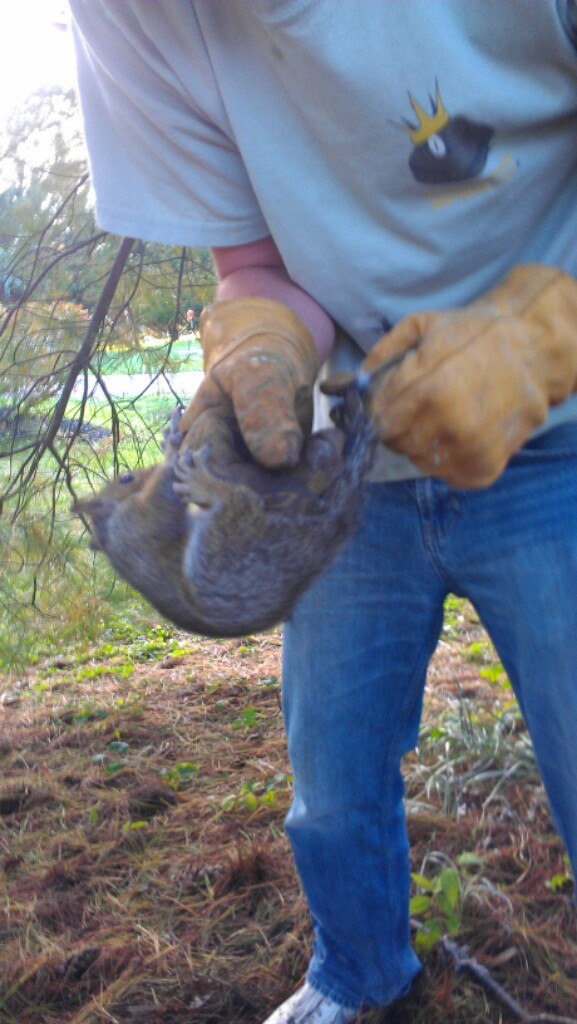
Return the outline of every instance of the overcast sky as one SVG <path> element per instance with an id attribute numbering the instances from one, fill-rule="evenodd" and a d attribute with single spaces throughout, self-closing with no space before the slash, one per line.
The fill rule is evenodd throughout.
<path id="1" fill-rule="evenodd" d="M 67 4 L 62 0 L 5 0 L 2 12 L 2 58 L 0 62 L 0 121 L 4 121 L 13 107 L 21 104 L 29 94 L 43 85 L 61 84 L 68 86 L 74 83 L 74 69 L 69 34 L 53 26 L 54 22 L 67 21 Z"/>

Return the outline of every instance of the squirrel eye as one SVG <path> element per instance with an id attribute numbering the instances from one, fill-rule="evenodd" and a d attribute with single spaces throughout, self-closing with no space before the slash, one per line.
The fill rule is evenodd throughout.
<path id="1" fill-rule="evenodd" d="M 135 473 L 127 472 L 119 476 L 119 482 L 123 484 L 127 484 L 133 482 L 135 478 Z"/>

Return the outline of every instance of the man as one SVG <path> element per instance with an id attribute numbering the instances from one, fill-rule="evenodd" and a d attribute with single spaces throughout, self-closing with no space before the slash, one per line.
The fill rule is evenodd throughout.
<path id="1" fill-rule="evenodd" d="M 207 376 L 195 399 L 198 440 L 217 435 L 222 413 L 232 406 L 254 458 L 273 469 L 298 461 L 306 405 L 320 365 L 328 359 L 328 373 L 363 369 L 371 383 L 370 406 L 382 444 L 369 482 L 362 525 L 339 560 L 301 601 L 284 634 L 284 703 L 295 790 L 287 827 L 314 923 L 314 951 L 305 985 L 267 1023 L 345 1024 L 360 1006 L 385 1005 L 407 990 L 420 966 L 409 944 L 409 875 L 400 760 L 416 742 L 426 669 L 441 629 L 444 597 L 451 591 L 471 599 L 494 640 L 525 714 L 558 829 L 577 868 L 577 396 L 577 9 L 573 0 L 442 0 L 438 3 L 339 0 L 73 0 L 80 87 L 100 226 L 118 233 L 161 242 L 211 246 L 220 281 L 217 304 L 204 322 L 203 339 Z M 332 376 L 326 390 L 338 395 L 344 378 Z M 404 356 L 394 369 L 378 373 L 395 354 Z"/>

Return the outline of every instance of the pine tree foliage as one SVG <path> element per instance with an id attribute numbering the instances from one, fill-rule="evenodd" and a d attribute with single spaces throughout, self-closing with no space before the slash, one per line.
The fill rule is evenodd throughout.
<path id="1" fill-rule="evenodd" d="M 40 612 L 46 616 L 83 606 L 88 582 L 94 592 L 106 575 L 94 576 L 85 541 L 69 510 L 71 502 L 126 465 L 135 466 L 159 458 L 158 437 L 173 405 L 190 397 L 177 391 L 175 371 L 190 369 L 194 353 L 183 351 L 181 337 L 187 330 L 186 309 L 200 310 L 211 298 L 215 281 L 208 251 L 145 244 L 108 235 L 95 225 L 91 208 L 90 187 L 73 93 L 52 89 L 33 97 L 26 108 L 14 115 L 0 140 L 0 538 L 2 553 L 0 658 L 4 636 L 13 635 L 12 622 Z M 140 393 L 119 398 L 106 380 L 111 367 L 121 373 L 139 370 Z"/>

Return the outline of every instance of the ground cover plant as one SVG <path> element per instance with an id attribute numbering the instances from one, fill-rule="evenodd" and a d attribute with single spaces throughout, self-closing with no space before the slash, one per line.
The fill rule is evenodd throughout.
<path id="1" fill-rule="evenodd" d="M 92 646 L 66 644 L 21 673 L 0 678 L 0 1019 L 3 1024 L 134 1024 L 258 1024 L 302 979 L 309 953 L 310 932 L 307 912 L 281 826 L 292 792 L 280 711 L 280 633 L 221 642 L 185 636 L 139 615 L 131 624 L 126 615 L 104 625 Z M 504 673 L 470 606 L 452 598 L 447 605 L 444 633 L 432 665 L 420 745 L 405 763 L 413 877 L 412 917 L 425 968 L 410 997 L 386 1011 L 373 1011 L 366 1020 L 400 1024 L 577 1020 L 577 942 L 571 880 L 563 849 L 553 830 L 525 730 Z"/>

